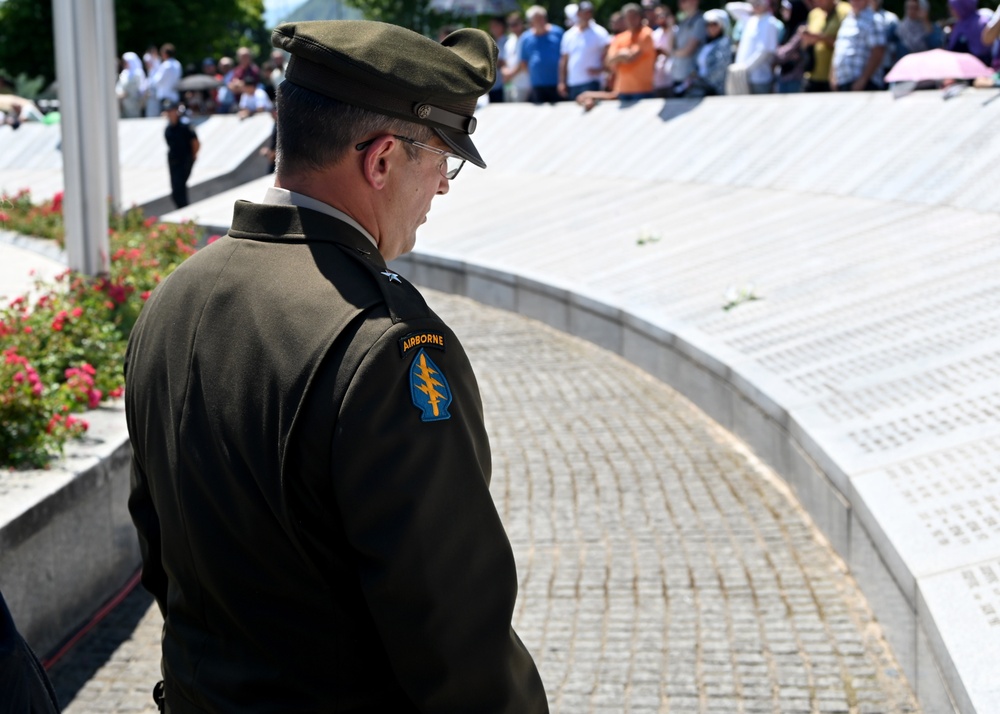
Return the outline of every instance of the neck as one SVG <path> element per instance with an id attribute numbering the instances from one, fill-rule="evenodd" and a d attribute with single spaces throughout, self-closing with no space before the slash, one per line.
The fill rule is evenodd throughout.
<path id="1" fill-rule="evenodd" d="M 358 190 L 356 182 L 346 180 L 344 166 L 348 162 L 343 162 L 325 170 L 296 173 L 288 175 L 278 170 L 274 183 L 275 187 L 301 194 L 326 204 L 348 215 L 364 228 L 378 244 L 379 240 L 378 224 L 373 206 L 367 201 L 364 193 Z M 333 185 L 338 188 L 332 190 Z"/>

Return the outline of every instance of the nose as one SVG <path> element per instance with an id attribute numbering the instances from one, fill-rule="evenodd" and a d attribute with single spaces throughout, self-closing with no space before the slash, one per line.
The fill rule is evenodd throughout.
<path id="1" fill-rule="evenodd" d="M 442 174 L 440 176 L 438 190 L 437 188 L 436 195 L 443 195 L 447 193 L 450 189 L 450 180 Z"/>

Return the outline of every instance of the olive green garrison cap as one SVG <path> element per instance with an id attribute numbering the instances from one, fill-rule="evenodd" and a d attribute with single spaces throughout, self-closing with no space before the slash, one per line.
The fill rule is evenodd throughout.
<path id="1" fill-rule="evenodd" d="M 495 82 L 497 46 L 487 33 L 474 29 L 462 29 L 450 34 L 440 44 L 401 26 L 369 21 L 309 21 L 278 25 L 272 33 L 272 45 L 291 53 L 285 72 L 285 80 L 332 98 L 390 116 L 429 126 L 457 154 L 483 168 L 485 164 L 470 137 L 476 126 L 474 112 L 478 98 L 490 90 Z"/>

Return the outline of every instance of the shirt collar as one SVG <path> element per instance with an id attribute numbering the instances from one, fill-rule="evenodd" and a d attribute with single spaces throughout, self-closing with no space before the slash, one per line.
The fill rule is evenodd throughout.
<path id="1" fill-rule="evenodd" d="M 352 226 L 366 237 L 377 249 L 378 245 L 370 233 L 349 215 L 323 202 L 308 196 L 282 188 L 272 186 L 267 189 L 262 203 L 266 205 L 276 205 L 295 206 L 309 209 L 326 214 Z"/>

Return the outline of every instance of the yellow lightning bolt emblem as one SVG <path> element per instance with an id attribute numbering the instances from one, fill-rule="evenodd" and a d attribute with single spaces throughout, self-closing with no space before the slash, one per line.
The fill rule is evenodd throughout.
<path id="1" fill-rule="evenodd" d="M 443 383 L 435 379 L 433 375 L 438 374 L 437 370 L 431 369 L 427 363 L 427 357 L 424 352 L 419 355 L 419 365 L 417 371 L 417 375 L 418 379 L 422 380 L 422 384 L 416 385 L 417 389 L 425 394 L 432 409 L 433 416 L 439 416 L 439 405 L 444 396 L 437 388 L 444 386 Z"/>
<path id="2" fill-rule="evenodd" d="M 441 371 L 422 348 L 414 359 L 410 370 L 411 378 L 411 393 L 414 405 L 422 410 L 422 421 L 437 421 L 451 418 L 447 408 L 453 399 L 446 379 Z"/>

